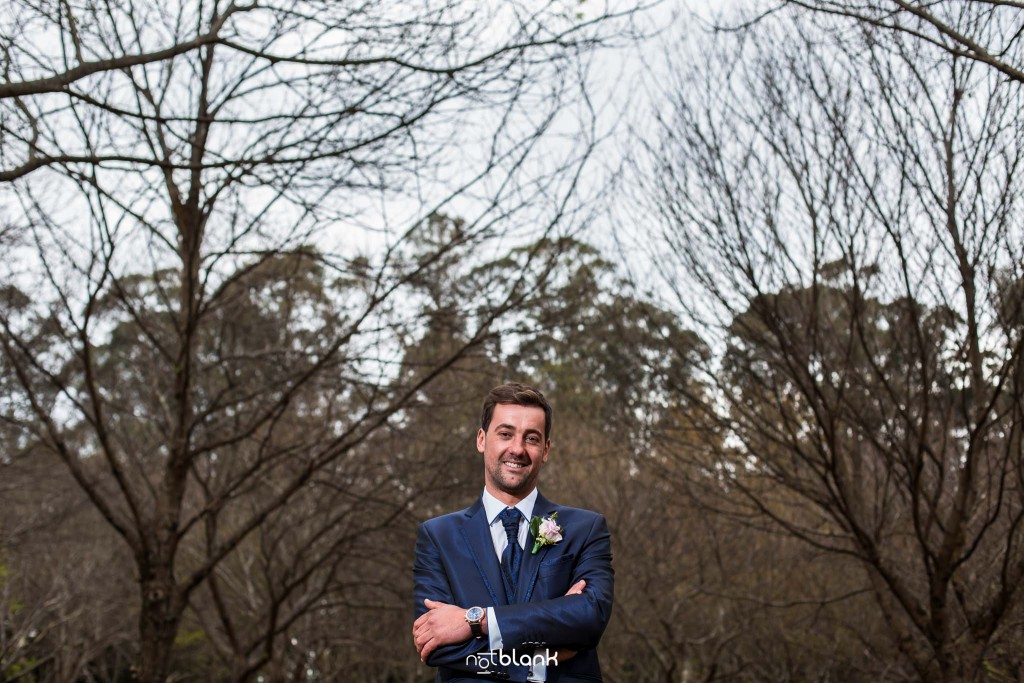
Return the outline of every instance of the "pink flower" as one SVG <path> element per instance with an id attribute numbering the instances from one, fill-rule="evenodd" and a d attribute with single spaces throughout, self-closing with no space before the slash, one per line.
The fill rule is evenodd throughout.
<path id="1" fill-rule="evenodd" d="M 543 538 L 552 544 L 556 543 L 562 540 L 561 528 L 559 526 L 553 519 L 543 519 L 540 526 L 539 536 Z"/>
<path id="2" fill-rule="evenodd" d="M 531 520 L 530 525 L 530 530 L 535 540 L 532 550 L 532 554 L 536 554 L 540 548 L 560 542 L 563 538 L 562 533 L 563 529 L 556 523 L 557 512 L 553 512 L 549 517 L 543 519 L 538 516 L 534 516 Z"/>

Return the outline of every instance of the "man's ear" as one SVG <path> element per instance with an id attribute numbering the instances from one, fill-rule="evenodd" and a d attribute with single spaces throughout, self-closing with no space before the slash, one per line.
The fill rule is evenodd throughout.
<path id="1" fill-rule="evenodd" d="M 546 463 L 549 455 L 551 444 L 550 438 L 545 443 L 544 452 L 541 459 L 542 463 Z"/>
<path id="2" fill-rule="evenodd" d="M 486 434 L 482 428 L 478 430 L 476 441 L 478 452 L 484 453 L 485 447 L 485 440 Z"/>

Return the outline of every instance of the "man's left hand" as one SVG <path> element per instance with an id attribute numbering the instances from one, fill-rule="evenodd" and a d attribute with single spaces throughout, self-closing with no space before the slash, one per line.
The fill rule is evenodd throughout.
<path id="1" fill-rule="evenodd" d="M 466 609 L 461 607 L 427 599 L 423 602 L 429 610 L 414 622 L 413 637 L 422 662 L 426 662 L 427 657 L 440 646 L 468 641 L 473 634 L 465 617 Z"/>

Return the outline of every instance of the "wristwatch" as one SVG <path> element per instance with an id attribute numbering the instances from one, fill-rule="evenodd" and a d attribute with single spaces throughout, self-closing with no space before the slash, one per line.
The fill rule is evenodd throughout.
<path id="1" fill-rule="evenodd" d="M 481 625 L 481 621 L 485 614 L 484 609 L 478 606 L 475 606 L 470 608 L 466 611 L 465 618 L 470 627 L 473 637 L 479 640 L 485 636 Z"/>

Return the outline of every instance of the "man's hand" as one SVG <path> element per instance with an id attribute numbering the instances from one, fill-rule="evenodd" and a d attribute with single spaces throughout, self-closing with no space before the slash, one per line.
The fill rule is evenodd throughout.
<path id="1" fill-rule="evenodd" d="M 465 619 L 465 608 L 427 599 L 423 602 L 429 610 L 414 622 L 413 633 L 414 641 L 421 659 L 424 663 L 431 653 L 439 647 L 469 640 L 472 636 L 471 629 Z M 581 595 L 585 589 L 586 581 L 581 580 L 571 586 L 566 595 Z M 557 650 L 558 662 L 567 661 L 577 653 L 571 650 Z M 485 616 L 482 625 L 485 633 L 487 633 Z"/>
<path id="2" fill-rule="evenodd" d="M 423 601 L 428 610 L 414 622 L 413 635 L 416 647 L 422 661 L 426 662 L 427 657 L 440 646 L 468 641 L 472 636 L 471 628 L 465 618 L 466 608 L 427 599 Z M 482 624 L 485 628 L 486 615 Z"/>

